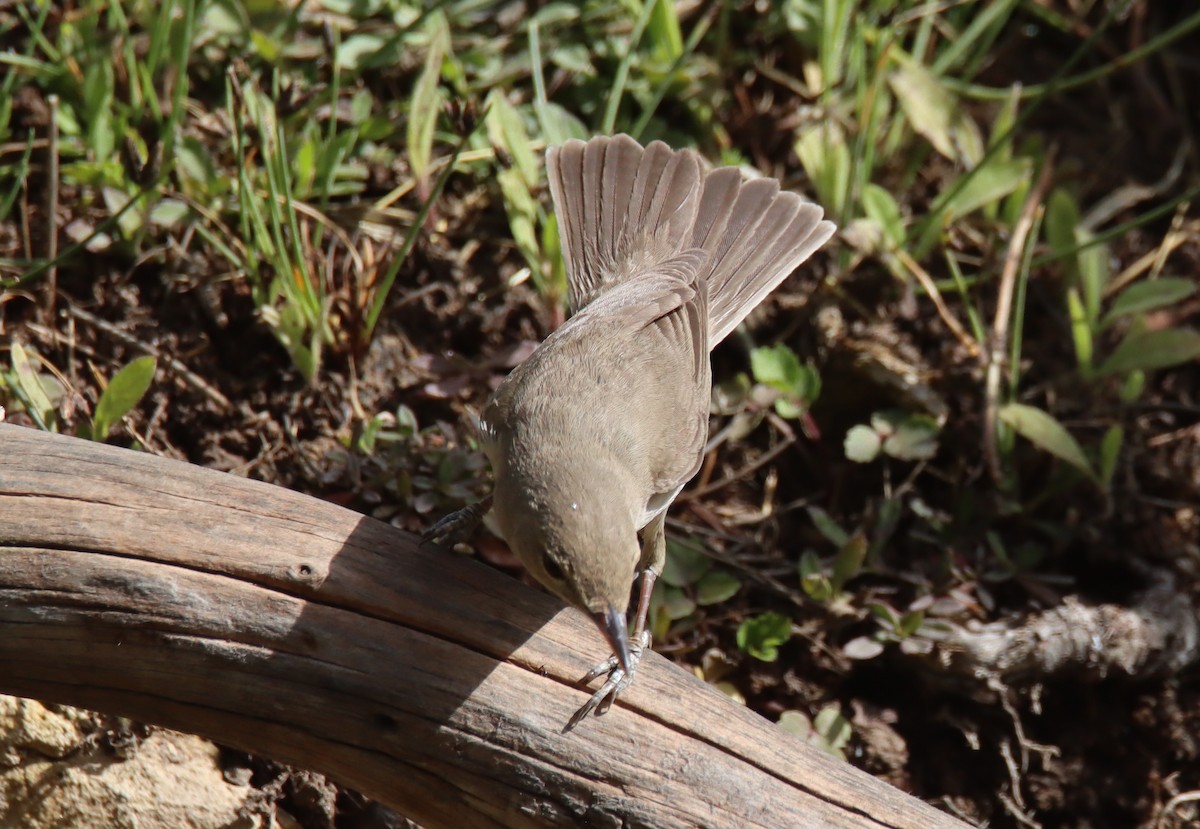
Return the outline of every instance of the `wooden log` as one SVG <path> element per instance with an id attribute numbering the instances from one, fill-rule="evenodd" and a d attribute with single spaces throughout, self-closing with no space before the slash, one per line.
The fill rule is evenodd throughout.
<path id="1" fill-rule="evenodd" d="M 573 685 L 605 648 L 590 621 L 513 579 L 349 510 L 270 485 L 128 450 L 0 424 L 0 692 L 82 706 L 194 733 L 329 775 L 429 827 L 894 827 L 948 829 L 964 824 L 810 747 L 655 654 L 647 655 L 636 681 L 609 713 L 562 735 L 562 726 L 589 694 Z"/>

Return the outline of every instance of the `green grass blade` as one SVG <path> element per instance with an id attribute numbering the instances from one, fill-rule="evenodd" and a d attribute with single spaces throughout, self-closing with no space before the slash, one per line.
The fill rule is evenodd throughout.
<path id="1" fill-rule="evenodd" d="M 656 6 L 660 2 L 667 2 L 667 0 L 647 0 L 638 16 L 615 74 L 608 98 L 600 130 L 605 134 L 612 134 L 614 130 L 622 96 L 623 96 L 631 65 L 641 39 Z"/>

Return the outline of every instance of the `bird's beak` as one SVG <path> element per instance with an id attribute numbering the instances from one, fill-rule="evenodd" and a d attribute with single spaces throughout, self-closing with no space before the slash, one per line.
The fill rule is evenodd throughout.
<path id="1" fill-rule="evenodd" d="M 607 612 L 594 614 L 593 619 L 612 647 L 621 668 L 628 673 L 630 669 L 630 661 L 628 637 L 628 628 L 625 614 L 610 605 Z"/>

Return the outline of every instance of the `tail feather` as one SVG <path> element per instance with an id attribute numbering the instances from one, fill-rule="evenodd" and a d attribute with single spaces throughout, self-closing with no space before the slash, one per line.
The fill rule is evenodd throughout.
<path id="1" fill-rule="evenodd" d="M 709 348 L 727 336 L 761 300 L 829 238 L 835 227 L 822 219 L 821 208 L 779 188 L 772 179 L 745 180 L 736 167 L 705 171 L 698 156 L 690 150 L 673 151 L 660 141 L 643 148 L 626 135 L 567 142 L 548 151 L 547 166 L 566 261 L 572 310 L 582 308 L 610 284 L 622 282 L 688 250 L 701 249 L 707 257 L 698 275 L 707 285 L 709 308 Z"/>
<path id="2" fill-rule="evenodd" d="M 735 201 L 727 210 L 732 220 L 723 228 L 720 240 L 705 247 L 712 252 L 705 268 L 710 295 L 710 345 L 714 346 L 722 340 L 776 287 L 829 238 L 834 228 L 831 223 L 822 221 L 822 209 L 790 192 L 780 192 L 775 181 L 760 179 L 744 183 Z"/>
<path id="3" fill-rule="evenodd" d="M 608 283 L 624 281 L 637 270 L 665 261 L 686 249 L 685 240 L 693 222 L 702 175 L 695 153 L 677 154 L 659 141 L 644 149 L 626 135 L 585 141 L 570 141 L 549 151 L 547 162 L 552 196 L 559 214 L 559 229 L 566 261 L 572 311 L 576 311 L 590 301 Z"/>

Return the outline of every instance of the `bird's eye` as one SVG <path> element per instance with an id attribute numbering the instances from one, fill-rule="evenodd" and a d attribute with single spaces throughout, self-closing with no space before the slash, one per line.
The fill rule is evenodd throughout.
<path id="1" fill-rule="evenodd" d="M 556 560 L 548 553 L 544 553 L 541 561 L 543 568 L 547 575 L 556 580 L 562 580 L 564 576 L 563 570 Z"/>

